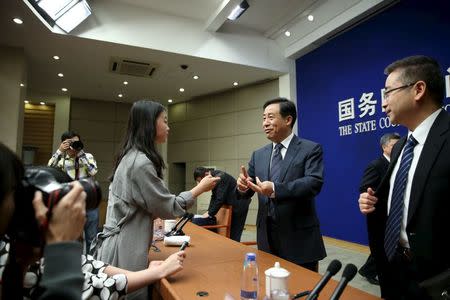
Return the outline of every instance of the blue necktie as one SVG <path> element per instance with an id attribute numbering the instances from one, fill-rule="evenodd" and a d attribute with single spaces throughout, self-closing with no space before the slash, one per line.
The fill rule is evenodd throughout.
<path id="1" fill-rule="evenodd" d="M 273 182 L 279 182 L 280 173 L 282 160 L 283 160 L 281 153 L 281 148 L 282 150 L 283 146 L 281 143 L 277 143 L 274 149 L 271 162 L 269 176 L 269 180 Z M 275 210 L 273 201 L 269 199 L 268 216 L 271 216 L 273 220 L 274 218 L 275 220 Z"/>
<path id="2" fill-rule="evenodd" d="M 385 232 L 384 247 L 388 260 L 391 261 L 394 256 L 400 237 L 400 233 L 403 214 L 405 190 L 409 171 L 414 154 L 413 152 L 414 148 L 418 142 L 410 135 L 403 152 L 399 168 L 396 175 L 391 200 L 391 204 L 388 218 L 387 220 Z"/>

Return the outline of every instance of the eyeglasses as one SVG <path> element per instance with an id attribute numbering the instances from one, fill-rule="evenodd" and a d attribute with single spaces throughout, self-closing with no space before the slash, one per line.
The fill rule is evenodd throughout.
<path id="1" fill-rule="evenodd" d="M 384 99 L 387 99 L 392 92 L 398 90 L 413 86 L 414 85 L 416 84 L 414 83 L 409 83 L 411 84 L 407 84 L 399 87 L 393 88 L 389 90 L 385 90 L 384 93 Z"/>

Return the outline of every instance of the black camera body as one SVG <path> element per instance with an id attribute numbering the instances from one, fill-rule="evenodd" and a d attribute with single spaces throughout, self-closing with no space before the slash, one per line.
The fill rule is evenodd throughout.
<path id="1" fill-rule="evenodd" d="M 51 218 L 52 209 L 59 201 L 63 197 L 70 191 L 72 187 L 69 182 L 73 181 L 67 174 L 60 170 L 52 167 L 41 166 L 37 167 L 33 166 L 26 169 L 24 178 L 20 186 L 16 191 L 15 197 L 16 199 L 16 207 L 11 225 L 10 236 L 33 246 L 42 246 L 44 242 L 41 231 L 35 218 L 35 214 L 32 202 L 34 198 L 35 191 L 40 190 L 43 196 L 43 202 L 49 208 L 47 218 Z M 87 194 L 86 201 L 86 209 L 92 209 L 98 207 L 101 199 L 101 190 L 97 182 L 90 178 L 78 180 Z"/>
<path id="2" fill-rule="evenodd" d="M 74 150 L 79 151 L 83 149 L 84 148 L 84 144 L 80 141 L 73 141 L 70 143 L 70 147 Z"/>

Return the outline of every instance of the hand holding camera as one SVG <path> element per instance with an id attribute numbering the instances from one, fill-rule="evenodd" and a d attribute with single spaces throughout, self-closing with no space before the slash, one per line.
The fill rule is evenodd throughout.
<path id="1" fill-rule="evenodd" d="M 59 151 L 63 152 L 67 152 L 67 150 L 72 150 L 77 152 L 82 150 L 84 148 L 84 144 L 79 140 L 70 139 L 66 139 L 60 144 Z"/>
<path id="2" fill-rule="evenodd" d="M 65 140 L 60 144 L 59 149 L 60 152 L 66 152 L 70 147 L 71 141 L 72 143 L 71 139 L 67 139 Z"/>
<path id="3" fill-rule="evenodd" d="M 72 187 L 70 191 L 52 208 L 50 221 L 48 218 L 48 209 L 44 204 L 42 194 L 39 190 L 35 192 L 35 196 L 32 203 L 35 211 L 36 218 L 41 226 L 46 226 L 46 240 L 47 244 L 66 241 L 71 241 L 75 240 L 81 236 L 86 218 L 86 193 L 82 185 L 78 182 L 74 182 L 70 184 Z"/>
<path id="4" fill-rule="evenodd" d="M 39 247 L 48 242 L 54 242 L 64 240 L 76 240 L 81 234 L 85 220 L 85 209 L 97 208 L 101 198 L 101 191 L 97 182 L 90 178 L 82 179 L 76 182 L 68 183 L 73 180 L 66 174 L 60 170 L 54 168 L 38 166 L 39 167 L 30 167 L 26 169 L 24 178 L 21 183 L 16 192 L 17 199 L 22 199 L 16 205 L 16 209 L 13 216 L 13 230 L 9 234 L 27 244 Z M 41 236 L 42 232 L 47 236 Z M 65 231 L 68 235 L 63 235 Z"/>

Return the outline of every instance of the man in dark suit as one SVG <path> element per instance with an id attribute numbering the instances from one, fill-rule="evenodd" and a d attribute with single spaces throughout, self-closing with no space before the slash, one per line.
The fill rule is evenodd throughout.
<path id="1" fill-rule="evenodd" d="M 382 136 L 380 140 L 380 145 L 383 151 L 382 156 L 377 159 L 372 161 L 366 168 L 363 175 L 359 190 L 361 194 L 362 193 L 366 192 L 369 187 L 376 191 L 382 179 L 386 173 L 389 165 L 391 152 L 394 145 L 400 138 L 400 135 L 397 133 L 387 133 Z M 379 284 L 378 277 L 376 269 L 375 260 L 372 254 L 370 254 L 366 262 L 358 271 L 360 275 L 364 276 L 370 283 L 375 284 Z"/>
<path id="2" fill-rule="evenodd" d="M 238 193 L 245 198 L 251 197 L 254 193 L 258 193 L 259 204 L 257 219 L 257 241 L 258 249 L 268 252 L 314 271 L 318 271 L 318 261 L 323 259 L 326 255 L 315 207 L 315 196 L 320 192 L 323 182 L 323 153 L 320 145 L 308 140 L 298 138 L 292 131 L 297 116 L 295 104 L 284 98 L 277 98 L 264 103 L 263 128 L 267 137 L 272 143 L 253 152 L 249 164 L 248 173 L 242 165 L 240 174 L 237 180 Z"/>
<path id="3" fill-rule="evenodd" d="M 199 225 L 213 225 L 217 224 L 215 216 L 223 204 L 227 204 L 232 205 L 232 219 L 230 231 L 230 238 L 239 242 L 244 228 L 251 198 L 245 199 L 237 199 L 236 190 L 236 179 L 229 174 L 220 170 L 212 170 L 202 167 L 197 167 L 194 171 L 194 179 L 196 182 L 200 182 L 202 178 L 210 174 L 215 177 L 220 177 L 220 180 L 212 190 L 211 198 L 207 212 L 200 217 L 192 219 L 192 223 Z"/>
<path id="4" fill-rule="evenodd" d="M 362 213 L 367 215 L 368 219 L 369 242 L 372 253 L 375 257 L 380 281 L 382 296 L 388 299 L 429 299 L 428 293 L 419 287 L 419 283 L 450 268 L 449 242 L 450 198 L 450 116 L 441 108 L 444 95 L 444 81 L 439 64 L 434 59 L 423 56 L 411 56 L 395 62 L 388 66 L 385 71 L 387 75 L 383 106 L 391 122 L 406 126 L 409 130 L 408 136 L 402 139 L 393 147 L 390 166 L 377 191 L 370 188 L 359 196 L 359 206 Z"/>

